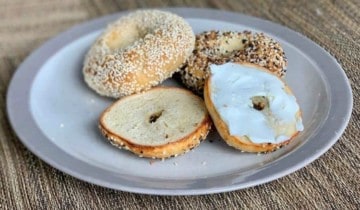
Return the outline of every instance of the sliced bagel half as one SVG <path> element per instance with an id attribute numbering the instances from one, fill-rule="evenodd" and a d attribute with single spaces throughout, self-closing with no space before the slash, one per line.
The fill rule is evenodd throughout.
<path id="1" fill-rule="evenodd" d="M 205 139 L 211 127 L 211 120 L 204 103 L 202 99 L 189 91 L 183 89 L 172 87 L 158 87 L 145 92 L 129 96 L 122 98 L 106 109 L 102 114 L 100 118 L 99 127 L 103 135 L 115 146 L 129 150 L 141 157 L 156 158 L 166 158 L 176 156 L 185 153 L 199 145 L 201 141 Z"/>
<path id="2" fill-rule="evenodd" d="M 205 104 L 220 135 L 227 144 L 237 149 L 248 152 L 268 152 L 273 151 L 290 142 L 303 128 L 300 109 L 292 92 L 286 83 L 281 79 L 266 69 L 249 63 L 228 63 L 220 65 L 210 65 L 210 75 L 205 84 L 204 93 Z"/>

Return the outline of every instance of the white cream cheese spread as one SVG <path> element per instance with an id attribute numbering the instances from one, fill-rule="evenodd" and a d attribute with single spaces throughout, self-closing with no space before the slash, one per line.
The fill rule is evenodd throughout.
<path id="1" fill-rule="evenodd" d="M 254 143 L 281 143 L 289 139 L 296 133 L 304 129 L 302 122 L 299 106 L 294 96 L 281 79 L 272 74 L 256 68 L 255 66 L 250 66 L 234 63 L 227 63 L 220 65 L 210 65 L 211 76 L 210 83 L 210 97 L 218 113 L 229 129 L 230 135 L 240 137 L 246 137 Z"/>

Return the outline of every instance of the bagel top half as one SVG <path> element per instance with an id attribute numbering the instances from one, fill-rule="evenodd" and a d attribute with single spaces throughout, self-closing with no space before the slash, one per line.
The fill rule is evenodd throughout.
<path id="1" fill-rule="evenodd" d="M 109 25 L 92 46 L 87 54 L 84 62 L 83 71 L 84 78 L 89 87 L 96 91 L 100 95 L 117 98 L 146 90 L 168 78 L 182 65 L 191 54 L 195 43 L 195 36 L 189 24 L 182 18 L 174 14 L 167 12 L 155 10 L 139 10 L 122 17 L 115 22 Z"/>
<path id="2" fill-rule="evenodd" d="M 222 138 L 231 146 L 243 151 L 252 152 L 266 152 L 273 151 L 286 144 L 301 131 L 303 127 L 300 109 L 295 97 L 290 89 L 283 80 L 264 68 L 252 64 L 227 63 L 220 65 L 210 65 L 210 75 L 205 84 L 204 93 L 205 103 L 216 127 Z"/>
<path id="3" fill-rule="evenodd" d="M 212 64 L 223 64 L 229 62 L 241 62 L 252 63 L 264 67 L 278 76 L 283 78 L 286 73 L 287 63 L 287 59 L 281 44 L 272 38 L 262 33 L 255 33 L 248 31 L 239 32 L 231 31 L 213 31 L 206 31 L 196 35 L 195 48 L 192 55 L 189 58 L 186 64 L 180 72 L 180 77 L 183 83 L 189 88 L 200 95 L 202 94 L 205 81 L 209 74 L 209 66 Z"/>

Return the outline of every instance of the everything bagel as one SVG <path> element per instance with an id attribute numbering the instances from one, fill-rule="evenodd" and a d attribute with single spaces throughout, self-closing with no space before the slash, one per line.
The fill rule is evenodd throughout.
<path id="1" fill-rule="evenodd" d="M 189 88 L 193 90 L 198 94 L 202 94 L 205 80 L 209 75 L 209 65 L 214 64 L 222 64 L 228 62 L 246 62 L 256 64 L 266 68 L 275 74 L 280 77 L 284 77 L 286 72 L 287 62 L 284 52 L 279 43 L 267 36 L 261 33 L 252 33 L 247 31 L 241 32 L 230 32 L 206 31 L 196 36 L 195 49 L 185 65 L 180 72 L 180 76 L 183 83 Z"/>

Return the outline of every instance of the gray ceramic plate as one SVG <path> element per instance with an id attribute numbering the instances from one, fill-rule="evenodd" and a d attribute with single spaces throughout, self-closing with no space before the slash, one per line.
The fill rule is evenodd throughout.
<path id="1" fill-rule="evenodd" d="M 27 148 L 47 163 L 64 172 L 85 181 L 110 188 L 138 193 L 171 195 L 202 194 L 229 191 L 258 185 L 292 173 L 313 161 L 329 149 L 338 139 L 344 130 L 349 120 L 352 107 L 352 94 L 347 77 L 336 60 L 320 47 L 300 34 L 274 23 L 239 14 L 215 10 L 178 8 L 169 10 L 186 18 L 196 33 L 209 29 L 226 30 L 248 30 L 265 32 L 279 41 L 283 45 L 289 61 L 287 81 L 294 91 L 302 108 L 305 130 L 289 145 L 271 154 L 261 155 L 241 153 L 225 145 L 216 134 L 212 133 L 200 147 L 185 155 L 163 161 L 152 161 L 141 158 L 111 146 L 100 134 L 97 128 L 97 120 L 100 113 L 113 101 L 99 96 L 89 89 L 83 82 L 81 71 L 84 55 L 94 40 L 109 22 L 127 13 L 120 13 L 93 20 L 75 27 L 50 40 L 30 55 L 17 70 L 8 89 L 7 102 L 8 115 L 14 129 Z M 174 85 L 174 81 L 167 81 L 167 84 Z"/>

